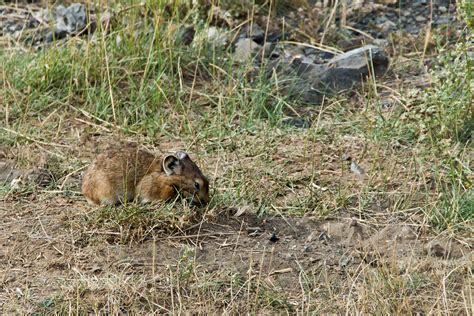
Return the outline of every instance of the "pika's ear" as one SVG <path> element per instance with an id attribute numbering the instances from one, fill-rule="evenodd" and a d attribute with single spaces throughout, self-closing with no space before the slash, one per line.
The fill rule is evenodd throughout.
<path id="1" fill-rule="evenodd" d="M 176 157 L 180 160 L 182 160 L 188 157 L 188 154 L 184 151 L 177 151 L 176 153 Z"/>
<path id="2" fill-rule="evenodd" d="M 181 174 L 182 170 L 182 165 L 179 158 L 175 155 L 173 154 L 169 154 L 163 157 L 163 169 L 168 176 L 176 174 L 178 175 Z"/>

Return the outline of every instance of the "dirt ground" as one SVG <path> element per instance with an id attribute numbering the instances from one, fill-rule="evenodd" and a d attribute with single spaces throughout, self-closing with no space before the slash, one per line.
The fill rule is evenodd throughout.
<path id="1" fill-rule="evenodd" d="M 464 96 L 456 87 L 465 82 L 451 81 L 449 74 L 439 78 L 439 73 L 457 72 L 458 55 L 453 43 L 467 30 L 452 24 L 455 6 L 404 1 L 401 8 L 392 1 L 379 1 L 390 5 L 362 6 L 352 25 L 372 40 L 389 38 L 387 50 L 392 62 L 386 76 L 329 99 L 319 106 L 300 105 L 269 117 L 258 117 L 255 107 L 273 104 L 280 98 L 263 97 L 250 84 L 223 76 L 224 68 L 211 64 L 206 76 L 217 76 L 208 82 L 189 81 L 185 73 L 196 75 L 194 60 L 185 68 L 167 69 L 151 79 L 144 75 L 154 67 L 148 64 L 152 51 L 135 47 L 138 36 L 129 43 L 138 53 L 122 52 L 115 33 L 106 39 L 118 47 L 100 57 L 94 47 L 62 58 L 54 46 L 30 58 L 35 62 L 15 61 L 15 52 L 4 59 L 13 61 L 7 71 L 1 73 L 0 122 L 0 190 L 0 314 L 210 314 L 438 314 L 471 315 L 474 306 L 472 277 L 474 257 L 472 245 L 472 214 L 464 215 L 472 200 L 471 142 L 458 140 L 452 131 L 459 121 L 454 106 L 449 107 Z M 98 153 L 123 141 L 134 141 L 158 153 L 185 147 L 210 180 L 212 200 L 206 208 L 191 208 L 184 200 L 141 206 L 132 204 L 114 208 L 89 206 L 80 192 L 83 171 Z M 324 24 L 315 17 L 333 13 L 321 10 L 300 10 L 288 17 L 289 27 L 297 27 L 302 40 L 320 37 Z M 31 14 L 26 9 L 2 8 L 4 13 L 13 13 L 13 21 L 5 24 L 5 34 Z M 430 33 L 419 31 L 433 24 L 447 29 L 432 32 L 447 39 L 438 48 Z M 105 84 L 111 58 L 119 84 Z M 108 99 L 113 89 L 119 121 L 112 120 Z M 435 58 L 450 48 L 456 57 L 442 63 Z M 289 118 L 310 123 L 291 126 L 277 123 Z M 41 88 L 46 70 L 52 70 L 49 87 Z M 126 16 L 118 30 L 132 34 Z M 70 62 L 75 71 L 64 75 L 64 62 Z M 331 28 L 326 35 L 338 40 L 338 28 Z M 158 55 L 166 65 L 169 46 Z M 190 49 L 177 57 L 178 61 L 197 52 Z M 73 40 L 89 43 L 85 38 L 72 38 L 70 52 L 75 50 Z M 176 86 L 167 86 L 171 77 L 176 76 Z M 84 74 L 83 84 L 75 83 Z M 360 39 L 347 45 L 360 45 Z M 141 118 L 133 124 L 133 115 Z M 9 101 L 2 103 L 3 94 Z"/>
<path id="2" fill-rule="evenodd" d="M 305 297 L 308 305 L 320 297 L 330 297 L 332 291 L 343 288 L 344 295 L 360 297 L 365 295 L 358 291 L 359 284 L 367 282 L 366 274 L 387 269 L 398 271 L 399 275 L 410 274 L 414 270 L 425 276 L 451 270 L 456 287 L 470 286 L 462 283 L 461 272 L 472 264 L 473 255 L 469 247 L 454 240 L 445 240 L 426 235 L 420 226 L 403 223 L 380 223 L 374 226 L 349 217 L 320 220 L 311 217 L 269 216 L 258 217 L 251 209 L 222 209 L 219 213 L 200 215 L 177 232 L 169 234 L 152 232 L 140 242 L 122 243 L 120 230 L 103 230 L 94 227 L 78 229 L 72 225 L 76 219 L 98 210 L 87 205 L 82 197 L 59 197 L 54 195 L 30 202 L 28 197 L 14 201 L 5 201 L 1 207 L 1 252 L 0 261 L 3 268 L 0 275 L 2 291 L 2 309 L 5 313 L 31 313 L 62 302 L 55 297 L 80 296 L 83 305 L 100 309 L 110 304 L 110 294 L 117 295 L 116 301 L 153 297 L 155 305 L 164 311 L 186 310 L 186 291 L 192 291 L 189 285 L 203 286 L 213 281 L 235 279 L 236 285 L 217 282 L 220 291 L 227 298 L 219 302 L 202 301 L 202 310 L 236 308 L 243 303 L 251 288 L 263 295 L 271 289 L 272 303 L 278 302 L 287 309 L 305 309 Z M 346 308 L 330 302 L 317 308 L 322 313 Z M 136 284 L 137 289 L 124 289 L 120 279 L 130 279 Z M 418 302 L 420 310 L 425 310 L 424 302 Z M 146 306 L 148 302 L 144 302 L 128 304 Z M 145 294 L 140 291 L 157 291 Z"/>

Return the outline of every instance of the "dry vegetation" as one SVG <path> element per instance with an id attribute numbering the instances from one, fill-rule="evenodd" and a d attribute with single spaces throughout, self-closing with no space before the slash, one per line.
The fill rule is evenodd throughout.
<path id="1" fill-rule="evenodd" d="M 210 24 L 196 7 L 183 16 L 174 7 L 151 1 L 130 6 L 116 0 L 110 7 L 116 15 L 110 32 L 99 29 L 93 35 L 60 41 L 38 52 L 25 46 L 8 44 L 0 52 L 0 162 L 14 162 L 16 169 L 41 169 L 49 175 L 43 183 L 25 181 L 0 183 L 0 309 L 3 313 L 75 314 L 162 313 L 293 313 L 436 314 L 473 315 L 472 260 L 474 197 L 472 186 L 473 70 L 472 6 L 466 1 L 457 1 L 458 32 L 432 29 L 429 37 L 422 35 L 409 44 L 402 39 L 390 38 L 391 67 L 384 78 L 371 78 L 352 92 L 325 99 L 319 106 L 305 104 L 288 97 L 263 75 L 249 81 L 251 65 L 235 62 L 230 51 L 217 49 L 202 41 L 188 47 L 175 42 L 170 24 L 195 23 L 198 33 Z M 88 205 L 80 193 L 81 173 L 99 151 L 123 141 L 134 141 L 159 153 L 172 148 L 186 148 L 211 180 L 212 202 L 204 209 L 193 209 L 183 200 L 145 206 L 130 204 L 117 208 L 95 208 Z M 308 117 L 310 128 L 296 128 L 282 123 L 287 116 Z M 361 177 L 351 171 L 343 156 L 348 155 L 366 171 Z M 243 13 L 274 14 L 264 4 Z M 325 45 L 333 46 L 332 33 L 328 28 Z M 279 240 L 269 241 L 273 233 Z"/>

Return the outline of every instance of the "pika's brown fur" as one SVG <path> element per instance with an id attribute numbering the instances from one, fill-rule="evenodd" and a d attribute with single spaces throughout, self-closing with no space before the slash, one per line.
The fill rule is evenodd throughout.
<path id="1" fill-rule="evenodd" d="M 135 145 L 130 144 L 121 148 L 109 150 L 97 156 L 84 174 L 82 185 L 82 192 L 89 203 L 97 205 L 114 205 L 126 201 L 136 200 L 143 203 L 159 200 L 167 200 L 179 194 L 193 198 L 194 203 L 205 204 L 209 203 L 209 182 L 198 167 L 183 150 L 167 154 L 162 157 L 158 157 L 147 151 L 139 148 Z"/>

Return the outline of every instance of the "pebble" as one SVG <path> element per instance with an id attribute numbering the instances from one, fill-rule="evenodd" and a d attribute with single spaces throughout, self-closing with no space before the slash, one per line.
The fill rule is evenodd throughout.
<path id="1" fill-rule="evenodd" d="M 382 32 L 388 32 L 394 30 L 396 28 L 396 24 L 393 22 L 389 20 L 384 21 L 386 22 L 380 24 L 379 27 Z"/>
<path id="2" fill-rule="evenodd" d="M 305 245 L 304 248 L 304 252 L 311 252 L 313 251 L 313 247 L 310 245 Z"/>
<path id="3" fill-rule="evenodd" d="M 288 118 L 283 120 L 282 122 L 284 125 L 291 126 L 298 128 L 302 128 L 305 129 L 311 127 L 311 122 L 310 120 L 306 118 L 296 117 L 291 117 L 293 118 Z"/>
<path id="4" fill-rule="evenodd" d="M 419 15 L 415 17 L 415 20 L 418 22 L 422 22 L 426 21 L 426 18 L 420 15 Z"/>

